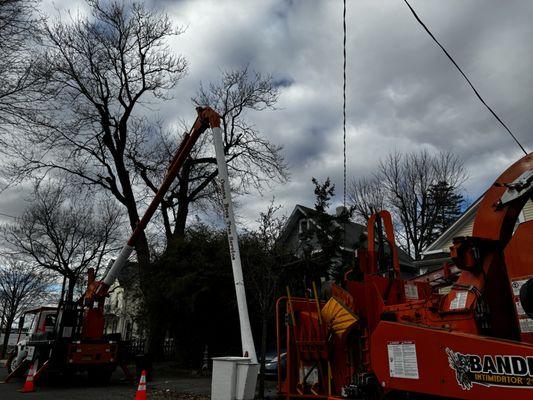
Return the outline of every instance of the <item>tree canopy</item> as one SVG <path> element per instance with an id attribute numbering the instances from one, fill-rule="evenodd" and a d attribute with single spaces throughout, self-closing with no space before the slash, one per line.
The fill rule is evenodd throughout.
<path id="1" fill-rule="evenodd" d="M 414 259 L 420 259 L 423 249 L 433 242 L 436 236 L 444 231 L 460 215 L 461 207 L 464 201 L 460 192 L 462 184 L 467 176 L 461 160 L 450 152 L 441 152 L 434 154 L 424 151 L 416 153 L 392 153 L 380 162 L 377 171 L 370 177 L 354 180 L 349 191 L 349 197 L 359 219 L 366 220 L 374 212 L 384 208 L 388 209 L 393 215 L 400 244 Z"/>

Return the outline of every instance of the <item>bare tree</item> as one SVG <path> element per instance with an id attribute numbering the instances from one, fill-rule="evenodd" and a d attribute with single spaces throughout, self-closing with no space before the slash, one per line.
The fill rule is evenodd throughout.
<path id="1" fill-rule="evenodd" d="M 264 378 L 267 346 L 268 324 L 274 310 L 276 297 L 279 295 L 281 274 L 279 260 L 281 252 L 279 239 L 286 220 L 285 216 L 280 217 L 277 214 L 281 206 L 275 204 L 273 198 L 266 211 L 261 213 L 257 221 L 258 225 L 256 230 L 248 233 L 244 238 L 245 271 L 252 288 L 252 294 L 259 307 L 261 318 L 260 374 L 258 391 L 260 399 L 264 397 Z"/>
<path id="2" fill-rule="evenodd" d="M 176 135 L 160 135 L 161 140 L 156 141 L 149 120 L 138 111 L 140 104 L 149 105 L 154 101 L 167 99 L 169 89 L 173 88 L 186 71 L 186 62 L 183 58 L 172 55 L 166 44 L 166 39 L 183 31 L 174 28 L 167 16 L 152 12 L 137 4 L 129 6 L 117 2 L 105 3 L 91 0 L 91 17 L 73 17 L 69 23 L 57 22 L 46 26 L 45 35 L 47 50 L 38 59 L 36 73 L 47 81 L 47 95 L 51 98 L 47 111 L 34 116 L 24 136 L 6 138 L 8 153 L 15 162 L 7 170 L 13 176 L 42 176 L 52 170 L 60 170 L 84 183 L 111 193 L 127 210 L 130 226 L 134 228 L 139 218 L 138 208 L 147 194 L 152 195 L 175 148 Z M 193 102 L 215 108 L 222 115 L 225 147 L 234 189 L 242 193 L 287 179 L 287 170 L 280 147 L 268 141 L 248 119 L 248 113 L 273 107 L 278 98 L 278 89 L 271 78 L 251 73 L 246 68 L 236 71 L 225 72 L 220 83 L 201 87 Z M 216 161 L 211 148 L 209 135 L 204 135 L 185 164 L 175 185 L 160 207 L 167 240 L 183 234 L 191 206 L 210 206 L 214 197 L 214 179 L 217 174 Z M 143 234 L 136 244 L 137 256 L 140 262 L 149 262 L 150 254 L 146 238 Z"/>
<path id="3" fill-rule="evenodd" d="M 423 249 L 433 241 L 436 227 L 443 209 L 447 204 L 446 197 L 434 198 L 435 187 L 444 183 L 451 188 L 450 194 L 458 191 L 467 176 L 463 164 L 458 157 L 449 152 L 441 152 L 437 154 L 431 154 L 426 151 L 407 154 L 393 153 L 380 162 L 378 169 L 372 178 L 353 182 L 350 196 L 360 217 L 365 216 L 377 207 L 382 208 L 388 208 L 392 211 L 395 218 L 399 222 L 397 231 L 403 239 L 405 249 L 416 259 L 420 259 Z"/>
<path id="4" fill-rule="evenodd" d="M 36 101 L 43 96 L 39 93 L 40 85 L 40 80 L 32 74 L 33 64 L 31 57 L 31 52 L 39 35 L 39 27 L 40 19 L 36 12 L 37 0 L 0 0 L 0 132 L 7 131 L 7 128 L 26 116 L 29 111 L 34 109 Z"/>
<path id="5" fill-rule="evenodd" d="M 183 32 L 175 28 L 167 15 L 148 10 L 142 4 L 116 1 L 107 2 L 88 0 L 91 14 L 87 16 L 72 16 L 68 22 L 60 21 L 46 24 L 44 34 L 45 50 L 36 57 L 34 74 L 47 82 L 46 93 L 49 99 L 46 110 L 34 116 L 23 137 L 10 138 L 11 142 L 6 146 L 15 162 L 10 171 L 15 176 L 42 176 L 52 171 L 65 172 L 82 183 L 111 193 L 125 208 L 132 228 L 136 226 L 139 216 L 135 187 L 138 181 L 130 161 L 126 156 L 127 150 L 131 146 L 130 127 L 143 117 L 137 111 L 142 103 L 146 106 L 156 100 L 168 99 L 168 93 L 186 73 L 187 64 L 184 58 L 171 54 L 166 40 Z M 138 259 L 145 262 L 149 260 L 149 250 L 146 238 L 142 235 L 136 245 Z"/>
<path id="6" fill-rule="evenodd" d="M 245 193 L 254 190 L 262 190 L 267 186 L 277 182 L 285 182 L 288 178 L 287 166 L 281 153 L 282 147 L 271 142 L 249 120 L 249 112 L 273 108 L 278 98 L 278 91 L 272 77 L 250 72 L 246 67 L 241 69 L 223 72 L 221 82 L 201 87 L 193 101 L 200 106 L 210 106 L 221 114 L 226 157 L 233 190 L 238 193 Z M 193 204 L 199 206 L 212 203 L 216 200 L 214 180 L 218 173 L 210 135 L 204 135 L 186 161 L 175 184 L 166 196 L 161 208 L 167 239 L 183 235 L 190 209 Z M 132 151 L 128 155 L 133 161 L 139 174 L 143 179 L 148 187 L 155 191 L 157 180 L 163 175 L 160 167 L 167 165 L 175 147 L 175 138 L 168 134 L 160 134 L 159 150 L 144 158 Z"/>
<path id="7" fill-rule="evenodd" d="M 360 179 L 354 179 L 352 180 L 348 189 L 348 198 L 353 207 L 354 213 L 354 218 L 365 225 L 372 214 L 385 208 L 385 194 L 384 189 L 375 175 L 371 177 L 364 177 Z"/>
<path id="8" fill-rule="evenodd" d="M 44 269 L 59 274 L 67 283 L 65 297 L 68 301 L 72 300 L 75 288 L 82 274 L 90 267 L 94 267 L 97 274 L 109 253 L 116 251 L 116 244 L 120 214 L 117 208 L 109 201 L 94 201 L 91 194 L 68 192 L 64 189 L 38 186 L 34 191 L 34 200 L 25 213 L 13 224 L 4 227 L 4 235 L 6 240 L 18 254 L 28 257 L 37 265 Z"/>
<path id="9" fill-rule="evenodd" d="M 39 304 L 45 299 L 51 283 L 50 275 L 34 264 L 13 258 L 3 258 L 0 262 L 0 304 L 3 306 L 0 323 L 0 328 L 4 328 L 5 334 L 0 354 L 0 357 L 4 357 L 6 353 L 11 328 L 13 323 L 22 311 L 32 306 Z"/>

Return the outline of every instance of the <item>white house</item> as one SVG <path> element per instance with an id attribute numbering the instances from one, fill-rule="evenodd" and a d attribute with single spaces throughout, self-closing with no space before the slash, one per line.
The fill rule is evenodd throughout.
<path id="1" fill-rule="evenodd" d="M 450 249 L 454 237 L 472 236 L 472 234 L 475 217 L 483 196 L 482 196 L 473 203 L 468 208 L 458 220 L 453 224 L 438 238 L 424 250 L 422 260 L 415 263 L 421 268 L 421 273 L 429 272 L 441 267 L 444 262 L 452 263 L 450 256 Z M 533 220 L 533 203 L 530 199 L 524 207 L 519 215 L 517 226 L 523 222 Z"/>
<path id="2" fill-rule="evenodd" d="M 104 307 L 105 315 L 105 333 L 120 333 L 123 340 L 128 340 L 140 337 L 144 337 L 144 328 L 141 319 L 141 314 L 142 299 L 139 284 L 138 263 L 128 263 L 122 270 L 113 285 L 110 287 L 109 294 Z"/>

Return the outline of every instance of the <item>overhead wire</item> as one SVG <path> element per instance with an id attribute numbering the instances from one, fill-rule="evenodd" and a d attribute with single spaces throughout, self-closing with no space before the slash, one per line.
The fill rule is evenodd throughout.
<path id="1" fill-rule="evenodd" d="M 8 214 L 1 212 L 0 211 L 0 216 L 3 216 L 15 219 L 19 218 L 18 217 Z"/>
<path id="2" fill-rule="evenodd" d="M 347 212 L 346 203 L 346 187 L 347 177 L 346 154 L 346 79 L 346 17 L 346 0 L 343 0 L 343 208 L 342 212 L 343 218 L 343 248 L 347 247 L 346 246 L 346 223 L 349 216 Z M 342 254 L 342 249 L 341 252 L 341 264 L 343 259 Z"/>
<path id="3" fill-rule="evenodd" d="M 346 209 L 346 185 L 347 177 L 346 156 L 346 0 L 343 0 L 343 205 Z"/>
<path id="4" fill-rule="evenodd" d="M 416 12 L 407 0 L 403 0 L 408 7 L 415 18 L 433 40 L 442 50 L 448 58 L 453 64 L 464 78 L 472 89 L 478 98 L 482 103 L 490 112 L 509 134 L 520 148 L 526 155 L 528 154 L 523 145 L 519 141 L 509 128 L 495 112 L 485 101 L 479 93 L 478 91 L 470 80 L 453 58 L 443 46 L 436 38 L 432 33 L 424 22 L 420 18 Z"/>

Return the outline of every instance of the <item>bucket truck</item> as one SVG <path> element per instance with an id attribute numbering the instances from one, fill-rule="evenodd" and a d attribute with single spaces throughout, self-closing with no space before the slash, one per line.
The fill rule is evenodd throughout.
<path id="1" fill-rule="evenodd" d="M 220 125 L 220 116 L 209 107 L 198 107 L 196 120 L 190 132 L 186 133 L 173 158 L 159 189 L 126 243 L 102 280 L 97 280 L 92 269 L 88 270 L 88 285 L 84 294 L 78 301 L 72 302 L 61 301 L 57 309 L 37 311 L 35 317 L 38 321 L 43 320 L 51 313 L 55 316 L 53 327 L 49 327 L 44 331 L 31 331 L 28 339 L 12 354 L 8 363 L 10 372 L 5 381 L 9 381 L 13 376 L 24 373 L 36 359 L 37 365 L 33 381 L 37 381 L 45 370 L 50 369 L 66 372 L 71 371 L 88 371 L 90 376 L 100 381 L 107 381 L 117 366 L 121 366 L 126 374 L 129 375 L 125 366 L 127 352 L 120 336 L 116 334 L 108 335 L 104 334 L 104 303 L 110 287 L 134 250 L 137 240 L 148 224 L 201 134 L 210 128 L 214 141 L 218 170 L 222 188 L 224 208 L 224 216 L 226 222 L 240 318 L 243 353 L 252 362 L 256 361 L 255 350 L 248 315 L 235 225 Z"/>

